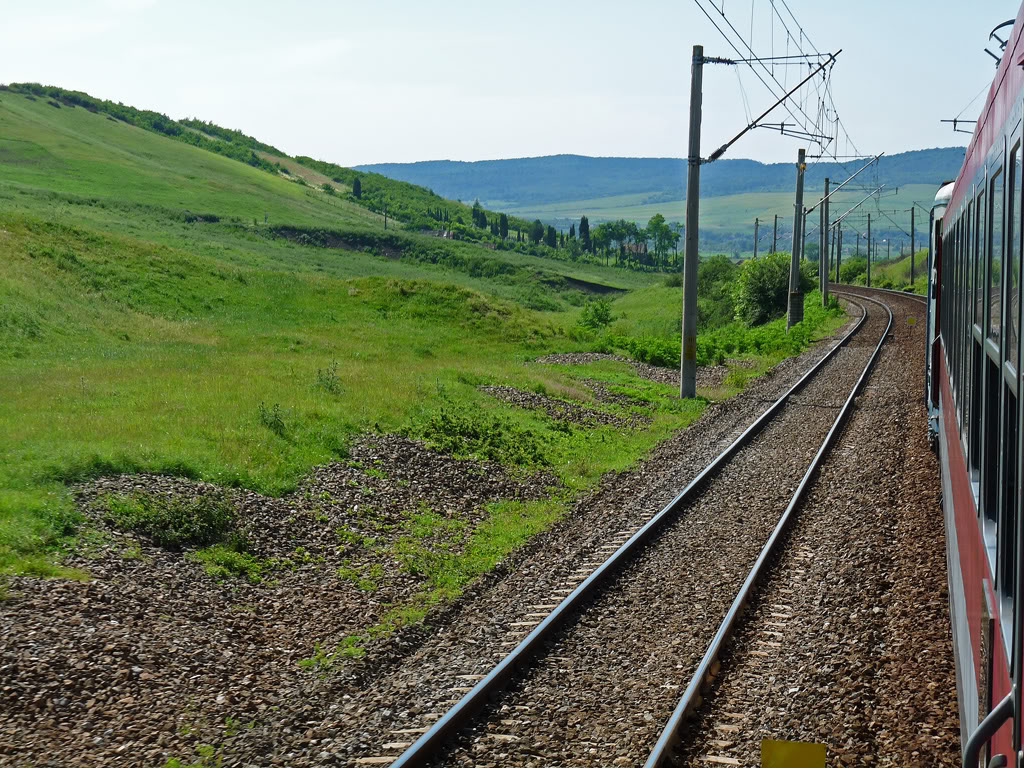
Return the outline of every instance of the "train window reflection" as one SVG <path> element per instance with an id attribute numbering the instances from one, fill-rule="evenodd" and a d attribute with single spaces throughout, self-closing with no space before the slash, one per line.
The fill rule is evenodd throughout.
<path id="1" fill-rule="evenodd" d="M 973 323 L 979 326 L 983 326 L 985 305 L 984 291 L 981 284 L 984 279 L 984 251 L 987 243 L 986 236 L 986 226 L 985 195 L 982 191 L 977 197 L 976 213 L 975 240 L 972 244 L 972 257 L 970 265 L 972 274 L 973 318 Z"/>
<path id="2" fill-rule="evenodd" d="M 1005 348 L 1006 357 L 1016 372 L 1018 365 L 1019 333 L 1020 328 L 1019 301 L 1019 277 L 1021 250 L 1021 194 L 1022 190 L 1021 171 L 1021 146 L 1019 142 L 1012 151 L 1009 165 L 1011 174 L 1009 193 L 1009 206 L 1010 212 L 1008 238 L 1008 256 L 1006 270 L 1007 340 Z"/>
<path id="3" fill-rule="evenodd" d="M 988 292 L 989 314 L 988 335 L 998 343 L 1000 338 L 1002 313 L 1001 292 L 1003 233 L 1003 203 L 1004 177 L 1001 169 L 995 172 L 990 183 L 990 230 L 991 242 L 989 252 L 988 275 Z"/>

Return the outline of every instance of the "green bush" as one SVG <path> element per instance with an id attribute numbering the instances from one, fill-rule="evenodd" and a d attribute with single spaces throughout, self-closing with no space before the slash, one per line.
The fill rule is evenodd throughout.
<path id="1" fill-rule="evenodd" d="M 456 456 L 468 456 L 472 455 L 506 464 L 521 466 L 546 465 L 548 461 L 542 452 L 544 437 L 533 430 L 521 426 L 508 419 L 487 414 L 478 409 L 460 407 L 459 411 L 449 406 L 442 406 L 439 410 L 429 415 L 424 422 L 407 430 L 408 434 L 422 438 L 439 451 Z"/>
<path id="2" fill-rule="evenodd" d="M 229 502 L 220 495 L 210 494 L 192 497 L 172 496 L 160 496 L 142 493 L 106 495 L 103 500 L 106 510 L 104 516 L 106 521 L 119 529 L 145 535 L 160 547 L 177 550 L 187 546 L 202 546 L 220 542 L 232 527 L 236 518 L 235 511 Z"/>
<path id="3" fill-rule="evenodd" d="M 840 266 L 840 282 L 848 284 L 852 284 L 856 282 L 859 277 L 866 274 L 867 268 L 867 262 L 865 258 L 859 257 L 855 257 L 843 261 Z"/>
<path id="4" fill-rule="evenodd" d="M 772 253 L 745 262 L 740 270 L 736 296 L 736 317 L 751 326 L 760 325 L 787 312 L 791 256 L 784 253 Z M 805 293 L 813 289 L 816 266 L 804 261 L 800 265 L 800 289 Z"/>
<path id="5" fill-rule="evenodd" d="M 217 544 L 189 553 L 185 558 L 202 564 L 207 574 L 220 580 L 232 577 L 245 578 L 252 583 L 259 583 L 265 574 L 273 570 L 275 563 L 269 560 L 263 560 L 247 552 L 247 544 L 241 537 L 235 536 L 226 544 Z"/>
<path id="6" fill-rule="evenodd" d="M 596 330 L 608 326 L 612 321 L 611 302 L 607 299 L 600 298 L 591 300 L 585 304 L 579 320 L 579 324 L 589 329 Z"/>

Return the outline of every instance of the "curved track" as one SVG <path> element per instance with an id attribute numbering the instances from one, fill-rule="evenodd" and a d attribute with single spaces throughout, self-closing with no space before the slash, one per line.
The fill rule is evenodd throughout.
<path id="1" fill-rule="evenodd" d="M 521 643 L 486 675 L 464 675 L 476 685 L 396 760 L 394 766 L 422 765 L 434 760 L 458 733 L 458 761 L 527 765 L 537 761 L 601 765 L 642 760 L 671 709 L 671 694 L 687 664 L 696 664 L 717 620 L 728 607 L 727 596 L 742 582 L 747 565 L 758 558 L 758 543 L 778 528 L 780 512 L 795 489 L 806 485 L 807 466 L 821 440 L 836 432 L 834 417 L 867 361 L 875 356 L 889 325 L 867 312 L 841 345 L 773 405 L 675 499 L 579 583 L 566 588 L 567 594 Z M 644 725 L 622 755 L 622 746 L 598 735 L 636 718 Z M 662 693 L 646 712 L 636 708 L 658 680 Z M 486 723 L 467 728 L 484 707 L 489 709 Z M 390 762 L 391 758 L 374 757 L 358 760 L 363 764 Z M 507 685 L 496 707 L 488 702 Z M 869 344 L 859 343 L 865 329 L 872 338 Z M 707 596 L 709 583 L 720 587 Z M 539 713 L 555 715 L 534 720 Z M 736 488 L 747 489 L 738 499 Z M 574 746 L 571 733 L 580 733 Z"/>
<path id="2" fill-rule="evenodd" d="M 922 329 L 918 325 L 921 297 L 895 292 L 904 301 L 889 302 L 898 318 L 879 362 L 879 380 L 862 392 L 837 447 L 819 470 L 782 537 L 784 543 L 763 565 L 751 608 L 736 623 L 736 640 L 713 644 L 646 765 L 758 765 L 763 737 L 827 744 L 829 764 L 959 764 L 957 714 L 954 683 L 945 691 L 939 681 L 954 678 L 942 592 L 945 588 L 942 520 L 934 515 L 935 467 L 924 433 L 924 414 L 914 388 L 916 367 L 923 361 Z"/>

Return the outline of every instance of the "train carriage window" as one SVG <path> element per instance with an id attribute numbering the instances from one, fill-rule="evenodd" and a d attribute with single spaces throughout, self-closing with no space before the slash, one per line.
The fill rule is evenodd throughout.
<path id="1" fill-rule="evenodd" d="M 988 336 L 998 344 L 1001 332 L 1002 305 L 1001 298 L 1003 247 L 1003 208 L 1004 176 L 1001 168 L 993 174 L 989 188 L 990 192 L 989 229 L 991 240 L 988 263 L 988 271 L 987 298 L 989 306 Z"/>
<path id="2" fill-rule="evenodd" d="M 1018 357 L 1020 322 L 1019 305 L 1021 242 L 1021 210 L 1022 176 L 1021 144 L 1017 143 L 1011 152 L 1010 167 L 1009 207 L 1008 254 L 1006 269 L 1006 291 L 1004 303 L 1007 310 L 1006 327 L 1006 343 L 1004 349 L 1005 358 L 1016 373 L 1018 364 Z"/>
<path id="3" fill-rule="evenodd" d="M 973 323 L 984 328 L 985 297 L 982 285 L 984 281 L 984 248 L 987 243 L 986 236 L 986 199 L 983 191 L 977 197 L 975 228 L 975 238 L 973 242 L 971 266 L 974 304 L 973 317 Z"/>

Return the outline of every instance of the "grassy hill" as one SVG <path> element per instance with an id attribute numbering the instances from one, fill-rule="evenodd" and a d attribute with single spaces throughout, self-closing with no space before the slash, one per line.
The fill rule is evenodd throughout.
<path id="1" fill-rule="evenodd" d="M 534 511 L 548 520 L 605 472 L 627 468 L 662 439 L 699 416 L 707 400 L 679 401 L 672 387 L 642 379 L 625 363 L 580 368 L 523 364 L 545 353 L 625 349 L 644 359 L 678 360 L 679 289 L 666 286 L 664 275 L 549 257 L 554 249 L 511 249 L 491 239 L 452 241 L 421 230 L 422 217 L 442 208 L 461 215 L 470 209 L 414 186 L 359 174 L 371 195 L 354 198 L 350 184 L 357 172 L 307 158 L 290 158 L 248 136 L 198 121 L 181 121 L 59 89 L 25 86 L 0 89 L 0 572 L 60 574 L 60 554 L 81 528 L 68 485 L 102 474 L 148 471 L 173 474 L 279 495 L 294 488 L 311 467 L 345 457 L 352 437 L 367 431 L 396 432 L 426 440 L 458 455 L 493 458 L 528 473 L 544 469 L 557 487 L 553 501 Z M 540 410 L 511 407 L 479 390 L 490 383 L 585 403 L 589 409 L 644 416 L 636 429 L 600 424 L 572 429 Z M 774 326 L 760 331 L 750 351 L 764 366 L 808 340 L 810 324 L 794 337 Z M 706 360 L 743 353 L 732 332 L 700 347 Z M 584 380 L 599 380 L 634 404 L 596 401 Z M 597 302 L 591 293 L 616 287 L 623 298 Z M 510 535 L 493 553 L 498 558 L 521 539 Z M 725 388 L 701 393 L 718 398 L 742 384 L 741 377 Z M 375 206 L 388 201 L 390 229 Z M 333 192 L 315 184 L 331 178 Z"/>
<path id="2" fill-rule="evenodd" d="M 457 407 L 469 426 L 507 424 L 571 488 L 593 483 L 602 472 L 627 465 L 701 410 L 670 403 L 671 388 L 637 380 L 626 366 L 616 366 L 617 385 L 633 380 L 655 410 L 650 428 L 607 440 L 608 427 L 569 435 L 542 414 L 506 406 L 477 391 L 478 384 L 496 383 L 580 393 L 572 374 L 522 363 L 545 352 L 589 349 L 591 343 L 575 324 L 588 282 L 638 289 L 659 280 L 657 276 L 568 263 L 400 230 L 383 230 L 383 216 L 346 197 L 296 182 L 296 161 L 258 149 L 274 159 L 273 170 L 170 136 L 69 100 L 3 89 L 0 93 L 0 487 L 0 570 L 54 573 L 53 557 L 78 525 L 67 484 L 103 473 L 144 470 L 173 473 L 278 494 L 292 488 L 311 466 L 344 456 L 350 436 L 369 429 L 421 435 L 441 407 Z M 427 190 L 392 188 L 407 207 L 433 198 Z"/>
<path id="3" fill-rule="evenodd" d="M 596 158 L 568 155 L 475 162 L 434 161 L 421 163 L 368 165 L 361 168 L 433 188 L 441 194 L 466 200 L 476 199 L 525 220 L 539 219 L 564 231 L 584 215 L 595 224 L 623 219 L 643 225 L 658 212 L 670 221 L 681 222 L 685 219 L 685 169 L 683 160 L 668 158 Z M 791 163 L 766 164 L 744 159 L 722 159 L 701 169 L 701 248 L 748 255 L 751 251 L 755 216 L 770 223 L 778 213 L 782 230 L 791 234 L 795 172 Z M 876 211 L 874 227 L 880 238 L 897 238 L 911 227 L 909 214 L 905 212 L 915 200 L 928 206 L 941 182 L 955 177 L 964 158 L 964 148 L 956 147 L 908 152 L 884 157 L 835 198 L 833 210 L 841 212 L 879 185 L 886 184 L 882 199 L 863 208 Z M 810 163 L 804 180 L 806 197 L 816 199 L 822 196 L 825 178 L 844 179 L 863 164 L 858 161 L 843 163 Z M 771 243 L 761 240 L 762 249 Z M 885 210 L 888 220 L 877 209 Z"/>
<path id="4" fill-rule="evenodd" d="M 543 204 L 638 194 L 644 194 L 649 202 L 674 201 L 684 198 L 685 160 L 674 158 L 589 157 L 576 155 L 557 155 L 542 157 L 470 162 L 442 161 L 357 166 L 357 170 L 370 171 L 431 188 L 448 197 L 469 200 L 477 199 L 499 207 L 536 207 Z M 763 192 L 792 192 L 794 183 L 794 163 L 766 164 L 747 159 L 722 159 L 701 169 L 702 198 Z M 894 187 L 909 184 L 938 184 L 945 179 L 953 178 L 964 160 L 963 146 L 907 152 L 881 158 L 871 178 Z M 846 163 L 809 163 L 806 175 L 807 185 L 821 188 L 824 178 L 844 179 L 864 163 L 851 161 Z"/>

